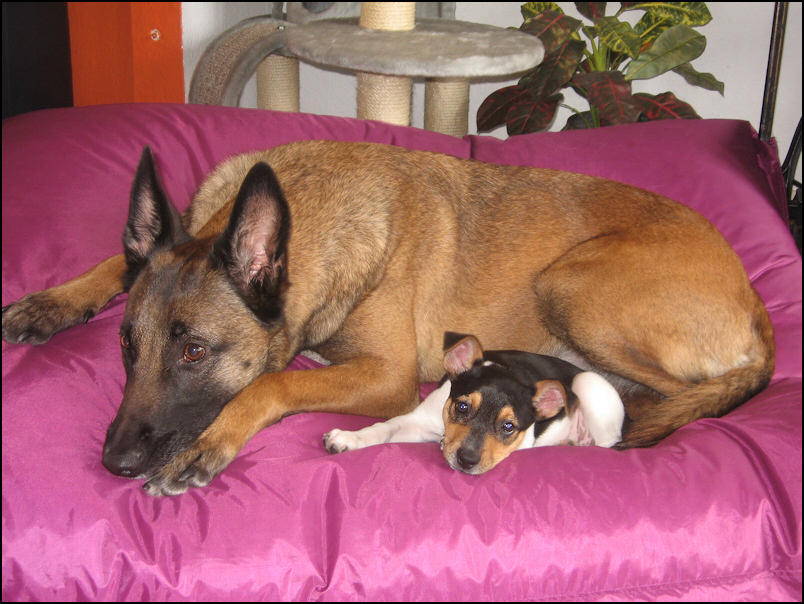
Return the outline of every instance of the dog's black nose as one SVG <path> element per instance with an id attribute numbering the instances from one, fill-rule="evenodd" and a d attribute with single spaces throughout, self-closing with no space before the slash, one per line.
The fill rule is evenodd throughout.
<path id="1" fill-rule="evenodd" d="M 141 448 L 135 448 L 119 453 L 114 452 L 108 447 L 104 447 L 102 462 L 104 466 L 114 475 L 130 478 L 138 476 L 144 472 L 144 464 L 146 457 L 145 451 Z"/>
<path id="2" fill-rule="evenodd" d="M 480 451 L 473 449 L 462 448 L 457 451 L 456 457 L 459 464 L 463 470 L 470 470 L 480 462 Z"/>
<path id="3" fill-rule="evenodd" d="M 138 430 L 127 429 L 121 429 L 116 419 L 109 428 L 103 449 L 102 460 L 103 465 L 114 475 L 130 478 L 134 478 L 141 475 L 145 472 L 149 456 L 149 445 L 151 447 L 150 428 L 141 426 Z"/>

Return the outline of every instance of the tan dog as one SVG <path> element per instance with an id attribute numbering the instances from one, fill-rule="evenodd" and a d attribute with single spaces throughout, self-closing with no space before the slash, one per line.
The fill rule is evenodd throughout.
<path id="1" fill-rule="evenodd" d="M 185 215 L 180 217 L 159 183 L 150 149 L 145 150 L 134 180 L 123 251 L 66 284 L 27 296 L 3 310 L 3 338 L 10 342 L 43 343 L 58 331 L 90 318 L 118 293 L 130 292 L 120 335 L 127 382 L 121 407 L 107 434 L 102 460 L 114 474 L 149 479 L 144 488 L 153 494 L 174 494 L 209 483 L 258 431 L 291 413 L 325 411 L 391 417 L 415 408 L 419 381 L 437 380 L 442 374 L 442 336 L 445 330 L 476 334 L 488 348 L 522 350 L 557 356 L 602 373 L 619 390 L 631 421 L 621 447 L 650 446 L 691 420 L 723 415 L 766 386 L 774 369 L 773 333 L 767 311 L 749 282 L 739 258 L 712 225 L 687 207 L 645 191 L 597 178 L 549 170 L 494 165 L 374 144 L 317 141 L 296 143 L 227 160 L 203 184 Z M 304 372 L 280 372 L 299 350 L 311 348 L 334 362 L 332 366 Z"/>

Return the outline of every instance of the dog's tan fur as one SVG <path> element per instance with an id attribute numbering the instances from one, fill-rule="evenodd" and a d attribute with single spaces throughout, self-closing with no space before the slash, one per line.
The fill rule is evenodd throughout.
<path id="1" fill-rule="evenodd" d="M 126 315 L 158 324 L 168 319 L 153 299 L 160 271 L 174 271 L 184 280 L 195 274 L 197 291 L 174 302 L 208 331 L 240 329 L 249 333 L 238 355 L 254 360 L 246 370 L 234 363 L 214 376 L 236 394 L 194 444 L 150 477 L 149 489 L 156 494 L 174 493 L 209 482 L 256 432 L 289 414 L 305 411 L 331 411 L 389 417 L 408 411 L 417 403 L 417 383 L 439 379 L 442 372 L 442 341 L 445 330 L 476 334 L 487 348 L 524 350 L 557 356 L 601 371 L 615 383 L 633 420 L 623 439 L 623 447 L 650 446 L 691 420 L 723 415 L 766 386 L 774 369 L 774 341 L 769 317 L 737 256 L 714 227 L 694 211 L 658 195 L 607 180 L 551 170 L 494 165 L 374 144 L 312 141 L 236 157 L 221 164 L 203 184 L 182 221 L 195 240 L 154 256 L 132 284 Z M 243 179 L 256 162 L 267 162 L 275 171 L 290 208 L 291 220 L 280 323 L 267 326 L 251 317 L 224 278 L 204 258 L 226 227 Z M 118 255 L 67 284 L 25 298 L 3 312 L 3 339 L 37 343 L 94 313 L 124 288 L 125 261 Z M 303 348 L 313 349 L 334 362 L 330 367 L 304 372 L 278 372 Z M 141 392 L 135 401 L 128 388 L 120 414 L 147 416 Z M 160 405 L 158 386 L 146 386 L 152 405 Z M 269 232 L 276 217 L 267 216 L 260 225 Z M 138 330 L 158 330 L 143 320 L 136 323 Z"/>

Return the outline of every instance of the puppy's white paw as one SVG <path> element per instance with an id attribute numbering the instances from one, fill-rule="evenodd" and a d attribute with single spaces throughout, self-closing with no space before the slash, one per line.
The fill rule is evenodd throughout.
<path id="1" fill-rule="evenodd" d="M 343 431 L 338 429 L 334 429 L 323 436 L 323 442 L 326 449 L 332 454 L 361 448 L 367 446 L 358 435 L 358 432 Z"/>

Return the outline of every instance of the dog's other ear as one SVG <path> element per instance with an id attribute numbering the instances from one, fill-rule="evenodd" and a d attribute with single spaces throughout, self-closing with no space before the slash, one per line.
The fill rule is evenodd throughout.
<path id="1" fill-rule="evenodd" d="M 281 312 L 280 288 L 285 277 L 287 246 L 290 230 L 290 211 L 278 181 L 272 169 L 263 161 L 253 166 L 245 178 L 234 203 L 228 225 L 213 247 L 212 257 L 224 267 L 239 293 L 256 317 L 265 323 L 278 317 Z"/>
<path id="2" fill-rule="evenodd" d="M 475 336 L 459 334 L 452 332 L 446 332 L 444 338 L 444 366 L 447 373 L 452 377 L 469 370 L 474 364 L 483 357 L 483 351 L 479 341 Z"/>
<path id="3" fill-rule="evenodd" d="M 536 391 L 532 401 L 536 414 L 536 422 L 554 417 L 563 409 L 567 409 L 567 396 L 563 386 L 558 380 L 542 380 L 536 383 Z"/>
<path id="4" fill-rule="evenodd" d="M 153 252 L 158 249 L 168 249 L 189 240 L 190 236 L 183 228 L 180 215 L 169 199 L 160 182 L 157 174 L 153 154 L 149 146 L 145 146 L 135 174 L 131 192 L 129 214 L 123 237 L 124 252 L 129 271 L 133 275 L 139 271 Z"/>

